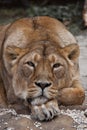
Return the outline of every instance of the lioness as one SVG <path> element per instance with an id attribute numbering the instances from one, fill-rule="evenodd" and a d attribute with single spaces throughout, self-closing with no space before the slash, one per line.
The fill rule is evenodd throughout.
<path id="1" fill-rule="evenodd" d="M 26 18 L 17 20 L 10 24 L 5 26 L 2 26 L 0 30 L 0 73 L 1 77 L 0 79 L 1 83 L 0 90 L 1 95 L 0 96 L 0 102 L 1 106 L 5 106 L 12 107 L 16 109 L 20 105 L 19 109 L 24 109 L 29 106 L 32 115 L 35 119 L 42 120 L 49 120 L 58 115 L 60 111 L 58 105 L 62 104 L 65 105 L 78 105 L 83 103 L 85 96 L 84 91 L 80 82 L 79 75 L 79 67 L 78 63 L 79 51 L 79 47 L 75 39 L 62 23 L 55 19 L 50 17 L 42 16 L 43 17 Z"/>

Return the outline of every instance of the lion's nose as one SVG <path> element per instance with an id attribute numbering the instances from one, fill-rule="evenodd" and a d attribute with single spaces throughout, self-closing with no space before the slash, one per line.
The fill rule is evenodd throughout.
<path id="1" fill-rule="evenodd" d="M 49 82 L 35 82 L 35 85 L 39 87 L 43 90 L 44 88 L 52 86 L 51 85 L 51 83 Z"/>

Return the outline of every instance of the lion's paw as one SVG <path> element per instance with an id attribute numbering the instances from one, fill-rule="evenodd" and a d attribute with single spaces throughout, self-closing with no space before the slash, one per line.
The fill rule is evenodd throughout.
<path id="1" fill-rule="evenodd" d="M 55 100 L 48 102 L 45 104 L 40 105 L 42 106 L 33 106 L 32 111 L 32 117 L 38 120 L 42 121 L 46 120 L 50 120 L 54 117 L 58 115 L 59 115 L 60 111 L 58 107 L 58 105 L 57 101 L 53 101 Z"/>

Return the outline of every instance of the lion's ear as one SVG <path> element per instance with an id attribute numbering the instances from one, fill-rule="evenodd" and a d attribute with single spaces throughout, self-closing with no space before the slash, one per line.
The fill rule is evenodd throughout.
<path id="1" fill-rule="evenodd" d="M 8 46 L 6 49 L 6 55 L 8 59 L 9 60 L 13 61 L 16 60 L 26 53 L 27 49 L 22 49 L 18 47 L 14 46 Z"/>
<path id="2" fill-rule="evenodd" d="M 79 49 L 79 45 L 77 44 L 71 44 L 67 46 L 64 48 L 64 51 L 67 56 L 70 60 L 74 60 L 78 58 L 79 56 L 80 50 Z"/>
<path id="3" fill-rule="evenodd" d="M 14 46 L 8 46 L 6 49 L 6 55 L 9 60 L 16 60 L 18 57 L 20 53 L 20 49 Z"/>
<path id="4" fill-rule="evenodd" d="M 66 57 L 69 61 L 74 61 L 78 59 L 80 52 L 79 45 L 75 43 L 76 44 L 71 44 L 63 48 L 63 52 Z"/>
<path id="5" fill-rule="evenodd" d="M 10 25 L 9 23 L 8 25 L 6 25 L 0 26 L 0 57 L 1 59 L 1 54 L 2 44 L 5 37 L 6 31 Z"/>

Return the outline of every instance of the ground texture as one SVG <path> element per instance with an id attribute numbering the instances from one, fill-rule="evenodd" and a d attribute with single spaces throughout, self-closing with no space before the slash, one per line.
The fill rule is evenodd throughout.
<path id="1" fill-rule="evenodd" d="M 32 120 L 30 116 L 28 115 L 18 115 L 14 110 L 0 109 L 0 130 L 87 130 L 87 33 L 86 31 L 84 32 L 78 36 L 76 38 L 80 46 L 80 49 L 81 51 L 79 63 L 80 63 L 80 71 L 82 83 L 85 90 L 85 93 L 86 97 L 84 102 L 82 106 L 71 106 L 66 108 L 62 106 L 61 107 L 61 114 L 56 118 L 51 121 L 47 122 L 39 122 Z"/>

